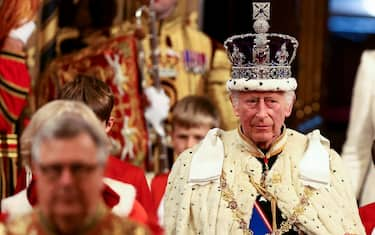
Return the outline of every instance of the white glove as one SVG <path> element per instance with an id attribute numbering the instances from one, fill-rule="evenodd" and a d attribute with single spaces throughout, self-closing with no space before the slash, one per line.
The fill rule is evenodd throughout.
<path id="1" fill-rule="evenodd" d="M 36 26 L 34 22 L 32 21 L 30 21 L 26 23 L 15 29 L 12 29 L 9 34 L 9 37 L 20 40 L 25 44 L 26 44 L 33 31 L 35 30 Z"/>
<path id="2" fill-rule="evenodd" d="M 151 124 L 157 133 L 161 136 L 165 136 L 166 134 L 163 125 L 163 120 L 164 120 L 168 117 L 169 109 L 169 98 L 164 92 L 162 89 L 158 90 L 154 87 L 148 87 L 144 91 L 151 105 L 146 108 L 145 113 L 145 117 L 147 121 Z"/>

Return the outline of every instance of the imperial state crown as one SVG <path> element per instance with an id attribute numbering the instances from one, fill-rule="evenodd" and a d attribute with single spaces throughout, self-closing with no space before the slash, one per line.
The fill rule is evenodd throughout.
<path id="1" fill-rule="evenodd" d="M 270 18 L 270 2 L 253 2 L 253 18 L 255 21 L 253 25 L 255 33 L 251 33 L 232 36 L 224 42 L 224 46 L 227 51 L 228 57 L 232 64 L 231 78 L 227 83 L 228 90 L 246 91 L 250 90 L 267 91 L 294 91 L 297 87 L 296 79 L 292 77 L 291 64 L 295 58 L 298 46 L 298 42 L 294 37 L 284 34 L 268 33 L 269 25 L 268 21 Z"/>

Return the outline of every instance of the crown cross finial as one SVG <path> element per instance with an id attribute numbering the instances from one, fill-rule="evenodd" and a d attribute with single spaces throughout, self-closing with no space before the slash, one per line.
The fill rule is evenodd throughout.
<path id="1" fill-rule="evenodd" d="M 269 20 L 270 18 L 270 3 L 268 2 L 254 2 L 253 5 L 253 19 L 255 20 L 262 19 Z"/>
<path id="2" fill-rule="evenodd" d="M 270 3 L 268 2 L 254 2 L 253 5 L 253 20 L 255 20 L 253 27 L 256 33 L 266 33 L 269 29 L 269 25 L 268 21 L 270 18 Z"/>

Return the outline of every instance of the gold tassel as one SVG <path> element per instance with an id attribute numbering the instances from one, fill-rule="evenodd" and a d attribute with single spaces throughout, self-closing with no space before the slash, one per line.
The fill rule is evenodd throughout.
<path id="1" fill-rule="evenodd" d="M 272 223 L 272 227 L 273 231 L 276 231 L 277 229 L 276 217 L 277 199 L 274 195 L 270 193 L 263 187 L 259 184 L 255 182 L 252 176 L 249 176 L 250 181 L 251 183 L 255 188 L 259 194 L 260 194 L 269 201 L 271 202 Z"/>

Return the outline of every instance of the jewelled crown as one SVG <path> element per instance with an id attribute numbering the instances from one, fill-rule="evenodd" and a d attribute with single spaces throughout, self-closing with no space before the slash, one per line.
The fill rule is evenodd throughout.
<path id="1" fill-rule="evenodd" d="M 233 36 L 227 39 L 224 43 L 229 58 L 232 64 L 231 78 L 227 83 L 227 89 L 232 90 L 246 91 L 248 90 L 271 91 L 289 91 L 297 89 L 296 79 L 292 77 L 291 68 L 291 64 L 295 58 L 298 45 L 298 41 L 293 37 L 288 35 L 272 33 L 267 33 L 269 29 L 270 9 L 270 2 L 253 2 L 253 18 L 255 21 L 253 25 L 255 33 L 251 33 Z"/>

